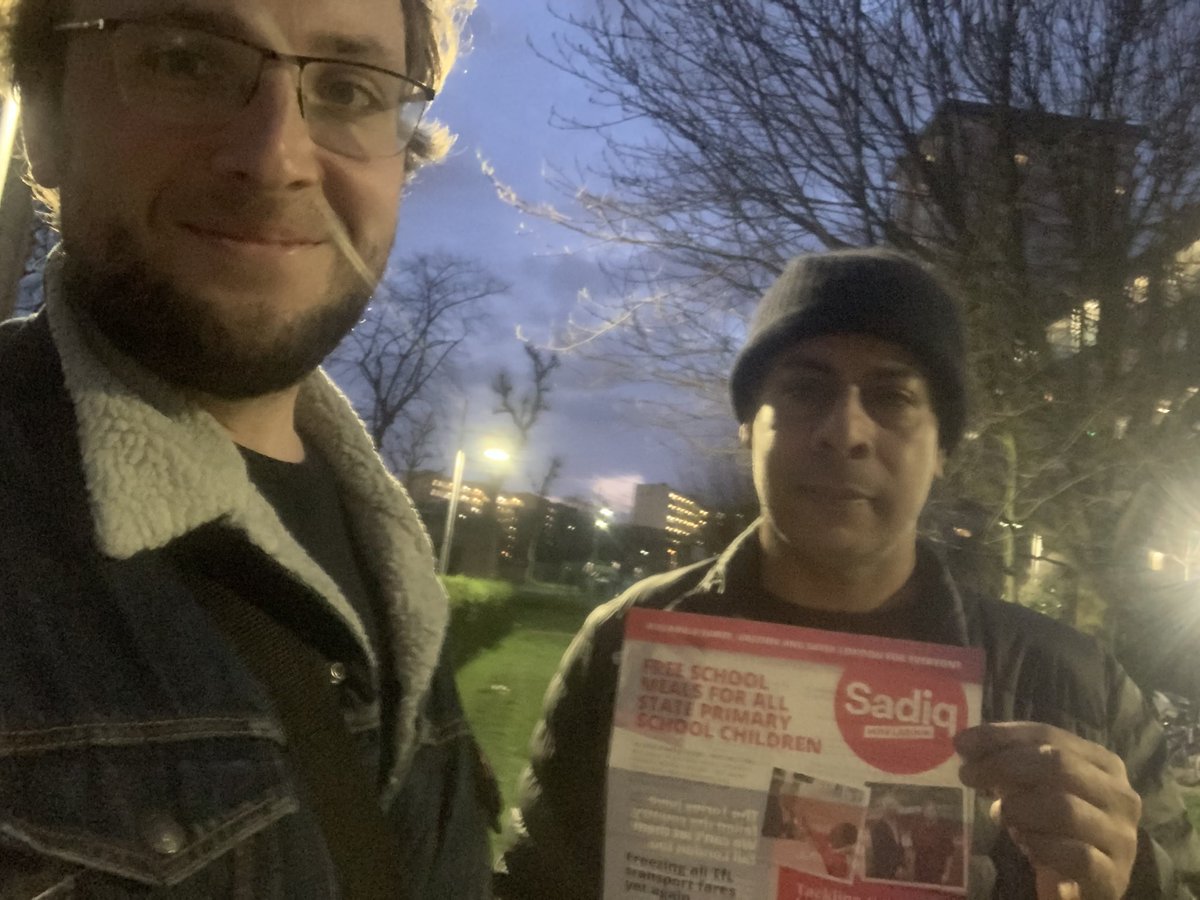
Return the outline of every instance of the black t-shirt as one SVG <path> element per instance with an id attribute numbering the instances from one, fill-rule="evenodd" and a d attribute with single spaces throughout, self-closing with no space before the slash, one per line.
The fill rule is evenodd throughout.
<path id="1" fill-rule="evenodd" d="M 918 553 L 916 568 L 899 596 L 907 599 L 901 602 L 894 600 L 871 612 L 857 613 L 825 610 L 787 601 L 763 589 L 753 592 L 753 619 L 775 623 L 845 633 L 922 641 L 936 640 L 934 636 L 945 632 L 944 623 L 931 622 L 931 617 L 941 615 L 938 610 L 920 599 L 929 593 L 944 590 L 938 583 L 938 568 L 933 559 Z M 736 565 L 738 570 L 731 580 L 740 585 L 762 585 L 761 549 L 756 541 L 752 547 L 746 547 Z M 723 596 L 708 612 L 735 617 L 745 616 L 746 594 L 744 589 Z"/>
<path id="2" fill-rule="evenodd" d="M 762 604 L 756 611 L 755 619 L 763 618 L 783 624 L 822 630 L 909 640 L 929 640 L 922 636 L 924 632 L 919 623 L 919 606 L 911 601 L 901 605 L 887 605 L 871 612 L 859 613 L 836 612 L 810 608 L 786 601 L 764 591 Z"/>
<path id="3" fill-rule="evenodd" d="M 291 734 L 298 773 L 327 840 L 347 894 L 381 896 L 394 893 L 402 878 L 393 866 L 381 864 L 379 857 L 394 845 L 395 835 L 379 815 L 360 815 L 361 803 L 373 800 L 373 781 L 391 764 L 390 751 L 382 745 L 377 728 L 351 735 L 352 745 L 348 750 L 324 728 L 305 734 Z M 338 489 L 335 471 L 321 454 L 307 444 L 304 462 L 286 463 L 240 447 L 249 477 L 273 508 L 291 535 L 336 584 L 357 613 L 381 665 L 388 669 L 388 647 L 381 637 L 383 615 L 378 587 L 360 556 L 349 515 Z M 323 603 L 281 603 L 264 597 L 263 610 L 331 660 L 344 666 L 342 705 L 348 697 L 369 698 L 371 680 L 357 646 Z M 381 678 L 378 699 L 384 719 L 389 718 L 396 701 L 396 688 L 391 679 Z M 360 779 L 350 764 L 355 751 L 361 754 L 364 780 Z"/>
<path id="4" fill-rule="evenodd" d="M 335 583 L 359 616 L 371 645 L 378 656 L 382 650 L 376 600 L 378 593 L 366 567 L 362 563 L 353 537 L 348 514 L 338 490 L 334 471 L 325 458 L 306 444 L 306 459 L 298 464 L 282 461 L 240 447 L 251 480 L 271 505 L 290 534 Z M 345 647 L 331 628 L 327 611 L 317 607 L 290 606 L 285 609 L 271 606 L 268 599 L 265 610 L 279 621 L 295 630 L 301 638 L 333 659 L 343 658 Z"/>

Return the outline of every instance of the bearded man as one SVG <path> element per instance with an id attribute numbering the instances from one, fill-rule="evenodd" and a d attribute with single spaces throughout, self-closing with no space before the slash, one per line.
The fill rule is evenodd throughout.
<path id="1" fill-rule="evenodd" d="M 62 241 L 45 266 L 43 312 L 0 327 L 0 756 L 0 897 L 131 895 L 276 898 L 488 896 L 487 826 L 495 813 L 495 787 L 466 724 L 443 648 L 448 612 L 426 533 L 344 398 L 317 367 L 359 318 L 383 271 L 393 241 L 402 190 L 415 165 L 438 156 L 446 135 L 420 121 L 452 58 L 460 0 L 17 0 L 6 47 L 23 101 L 28 160 L 38 188 L 54 197 Z"/>

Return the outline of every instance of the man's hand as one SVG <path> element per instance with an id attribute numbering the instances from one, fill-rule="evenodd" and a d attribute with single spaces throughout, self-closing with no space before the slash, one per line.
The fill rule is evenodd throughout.
<path id="1" fill-rule="evenodd" d="M 988 723 L 960 732 L 954 743 L 964 762 L 959 774 L 963 785 L 997 797 L 991 811 L 1036 868 L 1039 900 L 1119 900 L 1127 890 L 1137 849 L 1137 826 L 1141 813 L 1141 799 L 1130 786 L 1122 759 L 1104 748 L 1053 726 L 1035 722 Z"/>

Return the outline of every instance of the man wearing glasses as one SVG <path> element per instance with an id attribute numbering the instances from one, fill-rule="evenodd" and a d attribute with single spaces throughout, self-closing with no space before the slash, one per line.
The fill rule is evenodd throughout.
<path id="1" fill-rule="evenodd" d="M 465 724 L 443 646 L 448 614 L 424 530 L 346 402 L 317 366 L 358 320 L 385 267 L 403 185 L 415 166 L 444 152 L 445 134 L 420 120 L 452 59 L 459 0 L 16 0 L 7 38 L 33 177 L 54 208 L 63 243 L 46 263 L 43 312 L 0 330 L 0 897 L 135 895 L 270 898 L 471 898 L 487 896 L 487 825 L 496 812 L 494 783 Z"/>

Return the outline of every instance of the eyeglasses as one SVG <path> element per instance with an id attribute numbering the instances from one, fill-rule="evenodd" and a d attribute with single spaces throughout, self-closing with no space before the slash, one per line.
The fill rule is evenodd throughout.
<path id="1" fill-rule="evenodd" d="M 335 153 L 360 160 L 396 156 L 405 151 L 415 134 L 428 104 L 436 94 L 431 87 L 399 73 L 364 63 L 282 53 L 230 36 L 155 20 L 105 18 L 60 24 L 54 30 L 71 33 L 95 31 L 110 35 L 117 86 L 126 105 L 149 116 L 170 123 L 218 128 L 232 121 L 256 94 L 267 61 L 294 64 L 299 70 L 297 101 L 314 143 Z"/>

